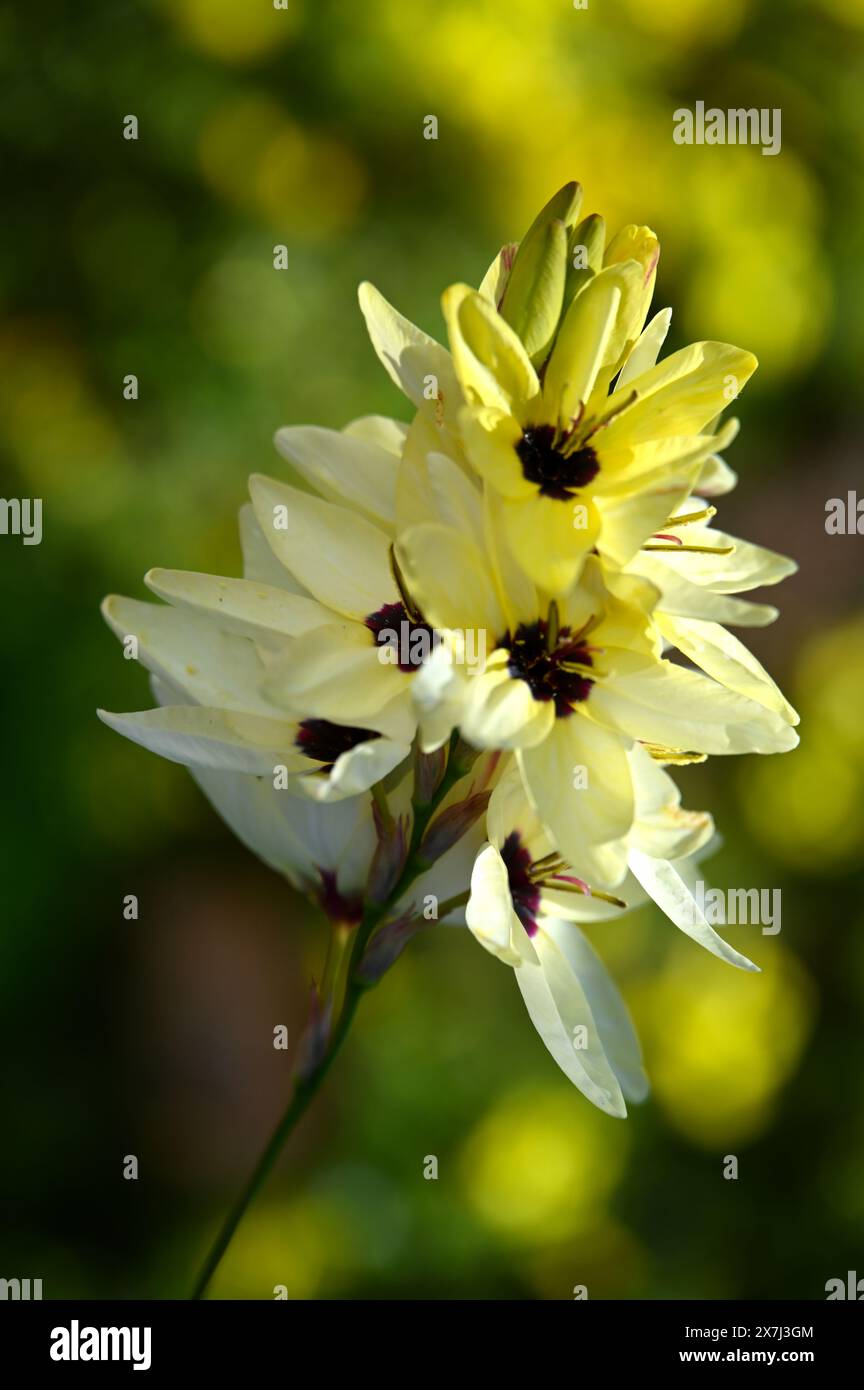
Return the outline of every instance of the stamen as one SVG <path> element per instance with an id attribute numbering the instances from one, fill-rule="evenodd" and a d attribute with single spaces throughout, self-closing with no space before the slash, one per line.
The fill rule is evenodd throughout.
<path id="1" fill-rule="evenodd" d="M 577 879 L 571 879 L 567 876 L 552 875 L 543 885 L 553 891 L 575 893 L 607 902 L 619 908 L 626 908 L 627 903 L 614 895 L 598 889 L 593 888 Z M 570 886 L 573 884 L 580 884 L 584 886 Z M 563 881 L 566 876 L 567 881 Z"/>
<path id="2" fill-rule="evenodd" d="M 645 543 L 641 548 L 646 551 L 661 551 L 681 553 L 683 552 L 724 555 L 733 553 L 735 546 L 720 547 L 712 546 L 691 545 L 680 543 L 674 545 Z"/>
<path id="3" fill-rule="evenodd" d="M 680 750 L 647 741 L 642 741 L 644 747 L 653 760 L 661 764 L 678 765 L 682 766 L 707 761 L 707 755 L 703 753 L 694 751 Z"/>
<path id="4" fill-rule="evenodd" d="M 601 620 L 599 616 L 592 614 L 585 623 L 573 636 L 571 642 L 582 642 L 599 624 Z"/>
<path id="5" fill-rule="evenodd" d="M 616 418 L 636 402 L 639 397 L 638 391 L 634 389 L 629 394 L 625 400 L 613 408 L 607 415 L 596 422 L 587 432 L 584 437 L 586 441 L 599 431 L 605 428 Z"/>
<path id="6" fill-rule="evenodd" d="M 389 555 L 391 571 L 395 583 L 409 618 L 416 623 L 424 624 L 425 620 L 420 610 L 414 602 L 410 594 L 395 553 L 395 548 L 392 543 L 389 548 Z"/>
<path id="7" fill-rule="evenodd" d="M 598 678 L 604 679 L 609 677 L 607 672 L 593 664 L 589 665 L 583 663 L 575 662 L 562 661 L 558 663 L 559 669 L 571 674 L 587 676 L 594 680 Z"/>
<path id="8" fill-rule="evenodd" d="M 532 867 L 532 871 L 554 862 L 563 864 L 564 860 L 559 851 L 555 850 L 550 852 L 538 860 L 534 861 Z"/>
<path id="9" fill-rule="evenodd" d="M 547 651 L 551 653 L 557 648 L 560 628 L 560 623 L 559 612 L 557 603 L 554 599 L 550 601 L 547 622 L 547 630 L 546 639 Z"/>
<path id="10" fill-rule="evenodd" d="M 564 883 L 575 885 L 578 891 L 584 895 L 590 895 L 590 889 L 587 883 L 583 880 L 572 875 L 560 874 L 557 873 L 551 876 L 557 881 Z"/>
<path id="11" fill-rule="evenodd" d="M 709 520 L 717 514 L 717 508 L 712 505 L 708 505 L 704 509 L 683 515 L 669 517 L 664 524 L 668 526 L 680 526 L 687 525 L 704 520 Z"/>
<path id="12" fill-rule="evenodd" d="M 567 863 L 559 856 L 555 855 L 545 860 L 531 865 L 527 871 L 531 882 L 538 884 L 550 876 L 567 868 Z"/>

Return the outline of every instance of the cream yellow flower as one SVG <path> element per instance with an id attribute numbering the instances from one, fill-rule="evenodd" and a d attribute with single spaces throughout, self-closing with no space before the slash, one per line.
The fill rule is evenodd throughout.
<path id="1" fill-rule="evenodd" d="M 484 948 L 512 967 L 530 1017 L 548 1050 L 568 1077 L 596 1106 L 615 1116 L 626 1115 L 625 1099 L 644 1100 L 648 1088 L 635 1035 L 620 994 L 577 923 L 609 921 L 654 896 L 681 928 L 718 957 L 749 971 L 756 968 L 706 923 L 684 909 L 689 860 L 703 851 L 714 833 L 710 815 L 683 811 L 675 784 L 638 744 L 630 753 L 637 799 L 634 822 L 628 837 L 628 861 L 632 866 L 615 896 L 599 891 L 579 876 L 579 867 L 563 860 L 526 796 L 516 765 L 511 764 L 492 793 L 487 820 L 488 843 L 479 850 L 472 873 L 466 922 Z M 672 900 L 673 885 L 678 884 L 679 902 Z"/>
<path id="2" fill-rule="evenodd" d="M 482 670 L 457 670 L 449 663 L 446 645 L 438 649 L 418 676 L 413 692 L 427 745 L 442 741 L 454 724 L 475 747 L 515 750 L 527 792 L 555 843 L 570 863 L 583 863 L 586 876 L 606 886 L 618 884 L 626 870 L 626 837 L 634 820 L 634 791 L 628 753 L 636 740 L 683 753 L 716 754 L 783 751 L 796 745 L 797 736 L 782 713 L 664 657 L 662 636 L 652 617 L 659 601 L 658 588 L 639 576 L 606 571 L 597 556 L 588 557 L 579 580 L 567 594 L 552 600 L 523 573 L 495 524 L 501 500 L 486 490 L 484 527 L 478 536 L 471 517 L 460 526 L 427 521 L 400 534 L 395 551 L 408 589 L 427 621 L 442 630 L 481 629 L 487 657 Z"/>
<path id="3" fill-rule="evenodd" d="M 645 326 L 659 252 L 658 240 L 647 227 L 626 226 L 603 252 L 602 239 L 593 238 L 592 263 L 569 279 L 566 259 L 589 233 L 553 216 L 563 200 L 556 194 L 526 238 L 533 298 L 527 310 L 507 313 L 525 242 L 508 273 L 505 260 L 495 265 L 480 290 L 454 284 L 442 299 L 451 354 L 397 314 L 371 285 L 361 286 L 360 300 L 378 357 L 420 411 L 407 440 L 411 450 L 442 450 L 474 470 L 503 500 L 499 522 L 512 550 L 533 582 L 554 595 L 568 591 L 591 549 L 616 565 L 625 565 L 696 485 L 711 460 L 734 434 L 734 422 L 717 431 L 711 424 L 743 387 L 757 365 L 753 355 L 723 343 L 699 342 L 657 363 L 672 313 L 664 309 Z M 535 267 L 530 254 L 543 232 L 546 259 Z"/>

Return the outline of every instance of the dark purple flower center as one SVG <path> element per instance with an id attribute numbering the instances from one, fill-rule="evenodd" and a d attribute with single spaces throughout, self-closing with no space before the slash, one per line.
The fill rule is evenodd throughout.
<path id="1" fill-rule="evenodd" d="M 376 647 L 391 647 L 395 655 L 394 664 L 403 672 L 411 673 L 419 668 L 432 651 L 434 640 L 432 628 L 428 624 L 411 618 L 403 602 L 387 604 L 364 619 L 365 625 L 373 634 Z"/>
<path id="2" fill-rule="evenodd" d="M 529 936 L 533 936 L 537 930 L 537 913 L 540 903 L 540 889 L 532 880 L 529 873 L 532 863 L 532 857 L 526 846 L 522 844 L 519 831 L 514 830 L 506 838 L 500 852 L 508 873 L 508 882 L 514 910 Z"/>
<path id="3" fill-rule="evenodd" d="M 566 454 L 553 444 L 558 433 L 553 425 L 527 426 L 515 448 L 522 464 L 523 475 L 527 481 L 537 484 L 540 494 L 560 500 L 571 500 L 579 490 L 585 488 L 598 474 L 600 466 L 595 450 L 587 446 Z"/>
<path id="4" fill-rule="evenodd" d="M 554 700 L 556 717 L 568 717 L 573 711 L 573 706 L 587 699 L 594 681 L 582 671 L 572 669 L 574 665 L 592 667 L 593 661 L 589 645 L 580 637 L 571 637 L 570 628 L 565 626 L 560 629 L 555 647 L 550 652 L 547 640 L 548 622 L 540 619 L 530 624 L 521 624 L 511 639 L 508 635 L 500 644 L 511 652 L 508 667 L 510 675 L 526 682 L 535 698 L 540 701 Z"/>
<path id="5" fill-rule="evenodd" d="M 379 733 L 364 728 L 339 725 L 324 719 L 311 718 L 303 721 L 299 724 L 295 742 L 298 749 L 308 757 L 323 764 L 322 771 L 329 771 L 340 756 L 360 744 L 380 737 Z"/>

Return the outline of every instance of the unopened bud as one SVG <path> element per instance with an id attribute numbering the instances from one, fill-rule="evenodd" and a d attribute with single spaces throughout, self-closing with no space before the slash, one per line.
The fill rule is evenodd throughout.
<path id="1" fill-rule="evenodd" d="M 491 793 L 488 789 L 476 793 L 448 808 L 438 816 L 426 832 L 418 852 L 418 858 L 426 864 L 432 864 L 456 844 L 486 810 Z"/>
<path id="2" fill-rule="evenodd" d="M 567 268 L 567 250 L 569 236 L 578 216 L 582 195 L 581 186 L 574 180 L 557 191 L 541 210 L 519 244 L 500 304 L 500 313 L 520 337 L 532 361 L 538 365 L 545 359 L 561 313 Z"/>
<path id="3" fill-rule="evenodd" d="M 424 753 L 417 745 L 414 762 L 414 800 L 417 805 L 426 806 L 431 802 L 444 774 L 447 763 L 446 747 L 442 747 L 430 753 Z"/>
<path id="4" fill-rule="evenodd" d="M 326 1054 L 330 1036 L 332 1013 L 332 998 L 322 999 L 314 982 L 311 988 L 309 1017 L 305 1028 L 298 1042 L 295 1058 L 295 1078 L 301 1082 L 308 1080 L 318 1069 Z"/>
<path id="5" fill-rule="evenodd" d="M 375 984 L 391 967 L 401 954 L 404 948 L 424 923 L 420 920 L 407 915 L 383 926 L 371 941 L 356 970 L 356 978 L 364 984 L 369 985 Z"/>
<path id="6" fill-rule="evenodd" d="M 366 890 L 367 899 L 373 903 L 382 903 L 388 898 L 403 869 L 407 853 L 407 824 L 405 818 L 401 817 L 389 826 L 384 825 L 376 806 L 374 815 L 378 838 L 369 871 Z"/>
<path id="7" fill-rule="evenodd" d="M 567 271 L 567 229 L 562 221 L 554 219 L 538 235 L 536 244 L 523 243 L 512 270 L 502 305 L 502 315 L 518 334 L 532 363 L 537 367 L 545 360 L 557 329 L 562 309 Z"/>
<path id="8" fill-rule="evenodd" d="M 564 294 L 564 312 L 568 308 L 574 296 L 602 267 L 606 232 L 605 219 L 595 212 L 582 220 L 572 231 L 569 239 L 567 263 L 567 276 Z"/>

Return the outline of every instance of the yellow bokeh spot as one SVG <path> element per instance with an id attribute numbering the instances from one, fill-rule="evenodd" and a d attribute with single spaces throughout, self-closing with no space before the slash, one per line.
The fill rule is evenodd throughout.
<path id="1" fill-rule="evenodd" d="M 713 1147 L 748 1141 L 762 1133 L 772 1121 L 774 1100 L 780 1087 L 794 1072 L 811 1029 L 815 1003 L 812 982 L 797 959 L 780 944 L 778 937 L 762 938 L 753 926 L 728 929 L 727 938 L 764 966 L 760 975 L 736 970 L 684 940 L 676 944 L 660 978 L 648 986 L 634 1004 L 655 1097 L 676 1128 L 697 1144 Z"/>
<path id="2" fill-rule="evenodd" d="M 259 0 L 253 4 L 232 0 L 170 0 L 169 4 L 163 1 L 166 11 L 199 50 L 229 63 L 243 63 L 255 60 L 282 45 L 298 32 L 302 19 L 301 7 L 297 0 L 290 0 L 286 8 L 276 9 L 271 0 Z"/>
<path id="3" fill-rule="evenodd" d="M 805 860 L 808 871 L 830 874 L 851 858 L 859 857 L 864 841 L 864 818 L 861 807 L 862 775 L 816 724 L 799 747 L 781 758 L 760 760 L 740 771 L 741 801 L 748 826 L 756 839 L 781 861 L 798 870 Z"/>
<path id="4" fill-rule="evenodd" d="M 664 0 L 660 3 L 647 3 L 643 0 L 625 0 L 624 7 L 629 18 L 643 30 L 657 35 L 679 47 L 703 43 L 711 44 L 727 40 L 735 35 L 740 28 L 747 9 L 745 0 L 680 0 Z"/>
<path id="5" fill-rule="evenodd" d="M 200 165 L 205 178 L 212 188 L 228 201 L 245 204 L 254 198 L 256 171 L 261 152 L 276 132 L 282 129 L 286 119 L 283 109 L 275 101 L 251 92 L 221 103 L 210 113 L 201 130 L 198 148 Z"/>
<path id="6" fill-rule="evenodd" d="M 772 378 L 801 372 L 818 355 L 824 343 L 830 307 L 830 283 L 819 245 L 820 194 L 813 180 L 792 151 L 783 150 L 783 160 L 763 156 L 755 148 L 725 147 L 722 161 L 712 146 L 688 148 L 688 194 L 692 207 L 695 268 L 689 272 L 684 317 L 685 331 L 695 337 L 710 337 L 746 346 L 761 360 L 756 386 Z"/>
<path id="7" fill-rule="evenodd" d="M 275 102 L 251 93 L 218 105 L 202 127 L 198 149 L 201 170 L 208 183 L 226 200 L 253 211 L 274 230 L 288 237 L 315 238 L 340 232 L 352 224 L 365 194 L 366 172 L 352 152 L 336 138 L 297 125 Z"/>
<path id="8" fill-rule="evenodd" d="M 864 5 L 861 0 L 817 0 L 822 9 L 839 22 L 855 27 L 864 28 Z"/>
<path id="9" fill-rule="evenodd" d="M 283 226 L 290 235 L 312 238 L 341 231 L 351 225 L 364 195 L 366 183 L 365 172 L 351 152 L 338 140 L 321 134 L 308 136 L 292 125 L 288 125 L 275 133 L 263 149 L 256 170 L 256 195 L 259 208 L 272 224 Z"/>
<path id="10" fill-rule="evenodd" d="M 799 748 L 781 758 L 757 759 L 740 773 L 741 802 L 753 836 L 779 859 L 798 869 L 804 856 L 809 872 L 831 873 L 860 857 L 864 843 L 864 732 L 859 715 L 860 692 L 864 683 L 864 620 L 856 617 L 824 632 L 807 642 L 800 656 L 793 692 L 801 714 L 803 734 Z"/>
<path id="11" fill-rule="evenodd" d="M 525 1089 L 511 1092 L 483 1118 L 465 1145 L 460 1166 L 466 1199 L 486 1226 L 517 1240 L 554 1239 L 564 1237 L 599 1219 L 602 1204 L 614 1187 L 624 1167 L 628 1141 L 626 1126 L 596 1111 L 575 1089 Z"/>
<path id="12" fill-rule="evenodd" d="M 864 760 L 864 728 L 860 716 L 860 693 L 864 685 L 864 618 L 856 616 L 832 628 L 821 632 L 807 643 L 800 657 L 796 674 L 796 690 L 800 691 L 802 703 L 831 737 L 839 752 Z"/>
<path id="13" fill-rule="evenodd" d="M 86 381 L 77 351 L 67 342 L 39 324 L 9 323 L 0 336 L 0 405 L 6 422 L 7 440 L 16 463 L 34 496 L 50 495 L 55 515 L 70 523 L 94 523 L 109 517 L 116 501 L 126 461 L 116 430 Z"/>
<path id="14" fill-rule="evenodd" d="M 341 1214 L 326 1199 L 307 1193 L 295 1203 L 273 1204 L 252 1208 L 237 1231 L 228 1256 L 218 1270 L 211 1287 L 210 1296 L 214 1298 L 249 1299 L 275 1299 L 274 1289 L 283 1285 L 289 1300 L 314 1298 L 320 1294 L 326 1282 L 350 1260 L 350 1243 Z"/>

